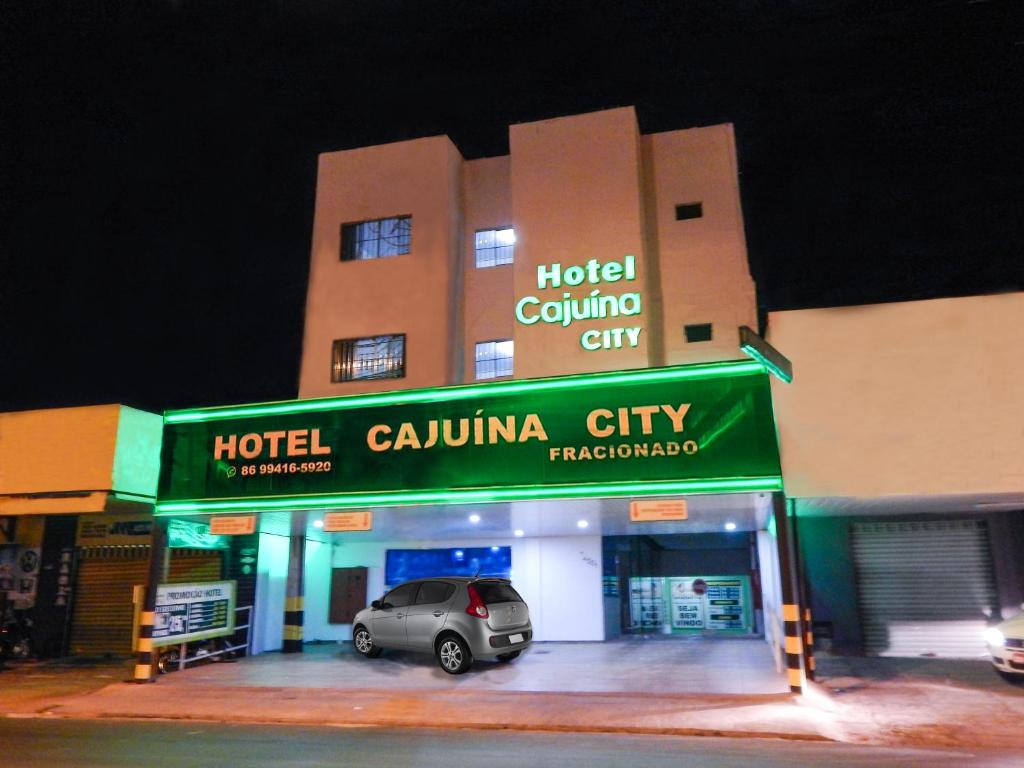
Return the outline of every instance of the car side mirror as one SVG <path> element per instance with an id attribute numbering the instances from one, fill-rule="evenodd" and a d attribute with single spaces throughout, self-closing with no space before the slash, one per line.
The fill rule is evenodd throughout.
<path id="1" fill-rule="evenodd" d="M 377 610 L 381 609 L 381 601 L 379 600 L 373 600 L 371 603 L 371 608 Z"/>

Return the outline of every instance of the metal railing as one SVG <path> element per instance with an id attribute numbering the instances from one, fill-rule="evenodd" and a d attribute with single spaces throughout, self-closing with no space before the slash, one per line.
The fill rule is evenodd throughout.
<path id="1" fill-rule="evenodd" d="M 224 638 L 231 638 L 241 630 L 245 629 L 245 641 L 240 644 L 233 645 L 229 642 L 223 647 L 215 651 L 207 651 L 201 648 L 191 657 L 187 656 L 188 641 L 179 645 L 179 656 L 177 662 L 178 671 L 184 670 L 187 664 L 200 660 L 212 658 L 244 649 L 246 656 L 250 655 L 251 641 L 251 630 L 253 605 L 235 607 L 236 621 L 240 611 L 246 611 L 246 624 L 236 624 L 234 634 Z M 213 640 L 219 640 L 223 638 L 213 638 Z"/>

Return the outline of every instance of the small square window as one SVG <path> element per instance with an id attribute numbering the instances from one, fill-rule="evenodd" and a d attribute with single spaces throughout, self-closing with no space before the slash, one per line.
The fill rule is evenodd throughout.
<path id="1" fill-rule="evenodd" d="M 496 229 L 480 230 L 475 233 L 475 255 L 477 268 L 483 268 L 513 263 L 515 239 L 514 229 L 510 227 Z"/>
<path id="2" fill-rule="evenodd" d="M 405 334 L 398 334 L 334 341 L 332 359 L 332 382 L 336 383 L 345 381 L 393 378 L 402 378 L 405 374 Z"/>
<path id="3" fill-rule="evenodd" d="M 408 254 L 411 246 L 411 216 L 401 216 L 362 222 L 343 224 L 341 234 L 341 260 L 346 261 L 379 259 Z"/>
<path id="4" fill-rule="evenodd" d="M 712 323 L 706 323 L 704 324 L 695 324 L 683 326 L 687 343 L 712 341 Z"/>
<path id="5" fill-rule="evenodd" d="M 513 372 L 513 360 L 514 342 L 510 340 L 495 340 L 476 344 L 475 373 L 475 378 L 479 380 L 511 376 Z"/>
<path id="6" fill-rule="evenodd" d="M 677 205 L 675 211 L 675 217 L 677 221 L 700 218 L 702 217 L 702 202 L 689 203 Z"/>

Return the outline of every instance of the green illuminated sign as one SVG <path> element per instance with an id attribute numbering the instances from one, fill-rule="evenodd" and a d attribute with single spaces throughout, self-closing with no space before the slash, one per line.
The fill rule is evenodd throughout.
<path id="1" fill-rule="evenodd" d="M 158 510 L 160 514 L 292 508 L 341 508 L 411 504 L 775 490 L 782 487 L 767 375 L 759 362 L 735 362 L 407 391 L 166 413 Z"/>
<path id="2" fill-rule="evenodd" d="M 634 316 L 642 313 L 642 301 L 640 292 L 628 292 L 617 295 L 604 295 L 600 288 L 593 288 L 582 296 L 575 296 L 566 290 L 558 300 L 542 302 L 538 296 L 526 296 L 517 302 L 515 312 L 517 322 L 527 325 L 543 322 L 568 327 L 578 321 Z M 537 266 L 537 286 L 540 291 L 549 288 L 574 287 L 586 283 L 590 285 L 636 280 L 635 255 L 626 255 L 622 261 L 609 261 L 604 263 L 592 258 L 584 265 L 571 266 L 563 269 L 560 263 Z M 642 327 L 638 325 L 604 329 L 585 329 L 580 336 L 580 345 L 587 350 L 612 349 L 638 346 Z"/>

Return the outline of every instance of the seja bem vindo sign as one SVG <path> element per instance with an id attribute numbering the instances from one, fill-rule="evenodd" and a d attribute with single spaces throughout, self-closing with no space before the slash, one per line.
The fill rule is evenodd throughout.
<path id="1" fill-rule="evenodd" d="M 284 508 L 331 507 L 634 495 L 641 493 L 776 490 L 782 485 L 768 377 L 758 362 L 738 362 L 561 377 L 234 407 L 168 412 L 165 419 L 158 513 Z"/>

